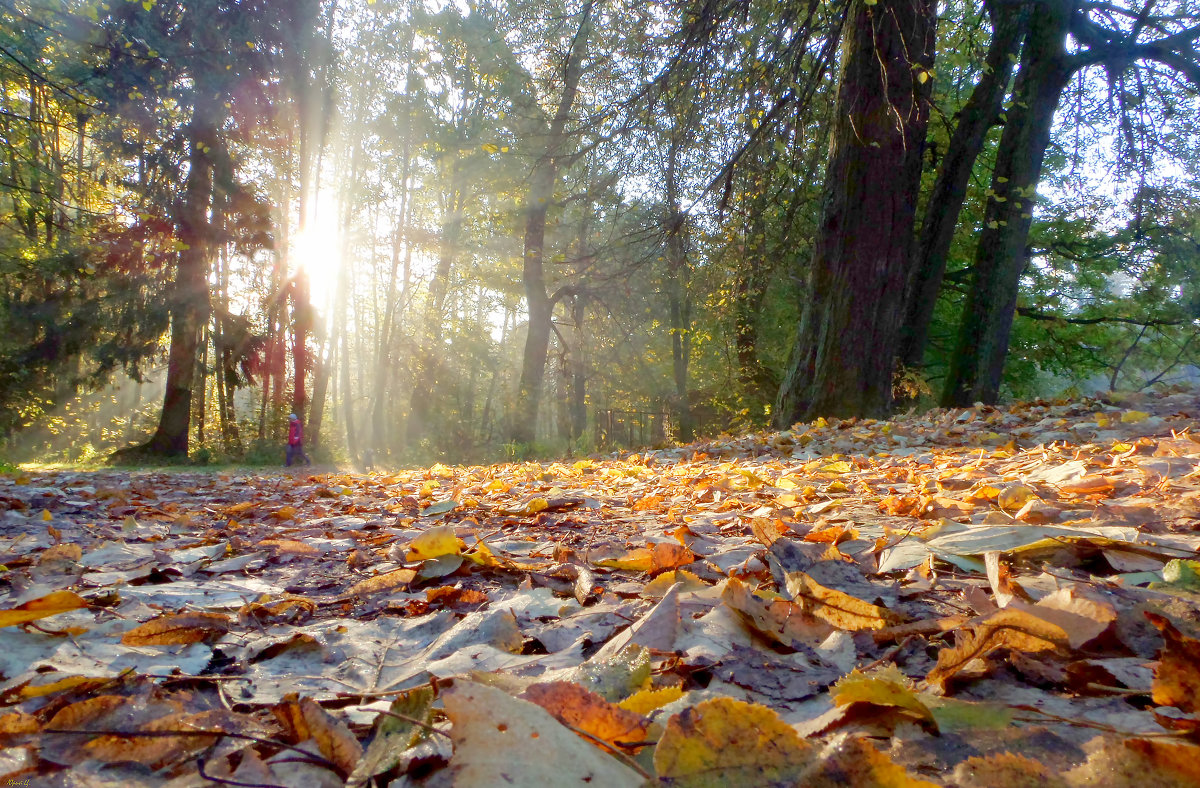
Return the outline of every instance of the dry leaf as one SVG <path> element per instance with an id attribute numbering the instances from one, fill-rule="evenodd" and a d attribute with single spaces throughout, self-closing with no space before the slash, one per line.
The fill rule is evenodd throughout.
<path id="1" fill-rule="evenodd" d="M 649 715 L 654 711 L 675 701 L 683 696 L 683 690 L 678 687 L 663 687 L 665 688 L 640 690 L 618 704 L 620 708 L 645 716 Z"/>
<path id="2" fill-rule="evenodd" d="M 830 625 L 807 614 L 800 604 L 780 598 L 772 600 L 765 599 L 755 594 L 749 586 L 737 578 L 728 578 L 722 594 L 722 601 L 758 632 L 787 647 L 795 649 L 805 645 L 818 646 L 833 630 Z"/>
<path id="3" fill-rule="evenodd" d="M 444 525 L 428 529 L 412 540 L 405 557 L 405 561 L 419 561 L 435 558 L 446 555 L 459 555 L 464 547 L 464 543 L 456 537 L 454 525 Z"/>
<path id="4" fill-rule="evenodd" d="M 830 698 L 836 706 L 847 706 L 853 703 L 863 703 L 878 706 L 898 708 L 909 712 L 918 719 L 936 727 L 933 713 L 918 697 L 909 679 L 893 664 L 869 674 L 862 674 L 856 669 L 838 681 L 830 690 Z"/>
<path id="5" fill-rule="evenodd" d="M 1089 743 L 1090 756 L 1085 763 L 1066 773 L 1067 783 L 1074 788 L 1092 788 L 1099 785 L 1105 788 L 1194 788 L 1200 784 L 1200 745 L 1152 739 L 1131 738 L 1120 740 L 1099 738 Z"/>
<path id="6" fill-rule="evenodd" d="M 984 757 L 974 756 L 959 764 L 953 774 L 953 781 L 962 788 L 1068 788 L 1068 783 L 1057 771 L 1032 759 L 1012 753 L 1005 752 Z"/>
<path id="7" fill-rule="evenodd" d="M 1200 711 L 1200 641 L 1181 634 L 1166 617 L 1146 611 L 1145 616 L 1159 630 L 1165 641 L 1154 670 L 1153 699 L 1156 704 L 1175 707 L 1189 713 Z"/>
<path id="8" fill-rule="evenodd" d="M 649 721 L 640 715 L 608 702 L 600 696 L 573 683 L 560 681 L 533 685 L 523 693 L 522 698 L 542 707 L 562 723 L 590 734 L 612 745 L 617 746 L 644 741 Z"/>
<path id="9" fill-rule="evenodd" d="M 669 785 L 690 788 L 722 788 L 728 786 L 795 785 L 815 758 L 814 748 L 770 708 L 725 697 L 705 701 L 670 718 L 654 752 L 654 765 L 659 777 Z"/>
<path id="10" fill-rule="evenodd" d="M 86 607 L 88 602 L 72 591 L 63 590 L 53 592 L 42 597 L 29 601 L 10 610 L 0 610 L 0 628 L 27 623 L 68 611 Z"/>
<path id="11" fill-rule="evenodd" d="M 344 723 L 329 714 L 310 698 L 298 698 L 293 694 L 271 709 L 274 716 L 283 727 L 290 742 L 297 743 L 312 739 L 318 747 L 321 755 L 336 765 L 344 777 L 353 771 L 363 752 L 357 738 Z"/>
<path id="12" fill-rule="evenodd" d="M 416 570 L 404 568 L 396 570 L 366 579 L 352 585 L 346 592 L 350 595 L 364 595 L 397 589 L 409 585 L 416 577 Z"/>
<path id="13" fill-rule="evenodd" d="M 535 704 L 509 696 L 499 689 L 457 679 L 453 686 L 442 694 L 446 714 L 452 722 L 451 733 L 455 750 L 449 766 L 455 788 L 490 788 L 497 785 L 530 786 L 585 786 L 589 788 L 635 788 L 643 783 L 639 774 L 561 725 L 547 712 Z"/>
<path id="14" fill-rule="evenodd" d="M 1008 607 L 970 623 L 959 633 L 955 646 L 939 650 L 937 664 L 927 677 L 927 682 L 936 689 L 944 690 L 946 681 L 962 670 L 972 661 L 983 657 L 1000 648 L 1006 648 L 1033 653 L 1047 651 L 1064 652 L 1069 644 L 1069 636 L 1060 626 L 1023 610 Z"/>
<path id="15" fill-rule="evenodd" d="M 218 637 L 229 630 L 231 622 L 228 617 L 220 614 L 199 612 L 188 612 L 176 614 L 167 614 L 151 620 L 125 633 L 121 640 L 124 645 L 135 646 L 166 645 L 180 645 L 201 642 Z"/>
<path id="16" fill-rule="evenodd" d="M 863 601 L 843 592 L 822 586 L 804 572 L 790 572 L 785 575 L 788 592 L 805 613 L 822 620 L 839 629 L 850 631 L 878 630 L 899 622 L 901 618 L 887 609 Z"/>

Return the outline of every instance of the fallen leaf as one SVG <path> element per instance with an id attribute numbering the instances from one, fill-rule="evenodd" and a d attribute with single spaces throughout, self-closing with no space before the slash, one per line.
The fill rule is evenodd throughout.
<path id="1" fill-rule="evenodd" d="M 0 610 L 0 628 L 27 623 L 68 611 L 82 608 L 87 606 L 87 602 L 81 597 L 72 591 L 60 590 L 29 601 L 9 610 Z"/>
<path id="2" fill-rule="evenodd" d="M 722 788 L 728 786 L 784 785 L 803 784 L 800 779 L 816 758 L 815 748 L 804 740 L 771 709 L 731 698 L 722 697 L 705 701 L 670 718 L 654 752 L 654 765 L 660 779 L 669 785 L 687 788 Z"/>
<path id="3" fill-rule="evenodd" d="M 1163 636 L 1164 642 L 1154 673 L 1152 697 L 1156 704 L 1175 707 L 1190 713 L 1200 712 L 1200 641 L 1183 635 L 1166 617 L 1146 611 L 1145 616 Z"/>
<path id="4" fill-rule="evenodd" d="M 1035 760 L 1008 752 L 981 757 L 974 755 L 958 765 L 953 772 L 953 781 L 962 788 L 1068 788 L 1068 783 L 1057 771 Z"/>
<path id="5" fill-rule="evenodd" d="M 456 537 L 454 525 L 444 525 L 428 529 L 413 539 L 409 545 L 405 561 L 419 561 L 440 557 L 446 555 L 459 555 L 465 545 Z"/>
<path id="6" fill-rule="evenodd" d="M 403 568 L 379 575 L 360 581 L 351 586 L 346 592 L 351 595 L 365 595 L 397 589 L 409 585 L 416 577 L 416 571 L 411 569 Z"/>
<path id="7" fill-rule="evenodd" d="M 1074 788 L 1091 788 L 1096 785 L 1105 788 L 1194 788 L 1200 784 L 1200 745 L 1152 739 L 1132 738 L 1117 740 L 1099 738 L 1089 743 L 1090 756 L 1086 762 L 1064 774 L 1068 784 Z"/>
<path id="8" fill-rule="evenodd" d="M 347 779 L 345 788 L 361 788 L 371 782 L 373 778 L 394 768 L 402 761 L 407 751 L 429 735 L 427 727 L 433 723 L 434 689 L 430 686 L 422 686 L 401 694 L 390 703 L 387 714 L 379 714 L 376 719 L 369 745 Z"/>
<path id="9" fill-rule="evenodd" d="M 917 719 L 936 727 L 933 713 L 919 698 L 910 680 L 893 664 L 867 675 L 856 669 L 838 681 L 830 690 L 830 698 L 836 706 L 847 706 L 853 703 L 861 703 L 885 707 L 892 707 L 909 712 Z"/>
<path id="10" fill-rule="evenodd" d="M 540 706 L 562 723 L 590 734 L 615 747 L 644 741 L 650 721 L 640 715 L 605 700 L 599 695 L 570 682 L 559 681 L 532 685 L 526 690 L 521 697 Z"/>
<path id="11" fill-rule="evenodd" d="M 675 701 L 683 696 L 683 690 L 679 687 L 664 687 L 664 688 L 640 690 L 619 703 L 619 707 L 643 716 L 648 716 L 654 711 Z"/>
<path id="12" fill-rule="evenodd" d="M 947 681 L 974 660 L 981 658 L 1000 648 L 1007 648 L 1025 652 L 1064 651 L 1069 643 L 1069 636 L 1060 626 L 1023 610 L 1008 607 L 971 622 L 959 632 L 955 646 L 940 649 L 936 664 L 925 680 L 935 689 L 944 690 Z"/>
<path id="13" fill-rule="evenodd" d="M 804 572 L 788 572 L 785 577 L 787 590 L 802 611 L 839 629 L 850 631 L 878 630 L 899 622 L 901 617 L 884 608 L 871 604 L 838 590 L 824 587 Z"/>
<path id="14" fill-rule="evenodd" d="M 292 694 L 270 710 L 284 729 L 290 742 L 299 743 L 312 739 L 316 744 L 322 756 L 335 764 L 342 775 L 347 776 L 352 773 L 363 753 L 357 738 L 344 723 L 332 716 L 310 698 L 297 698 Z"/>
<path id="15" fill-rule="evenodd" d="M 620 788 L 642 786 L 643 780 L 638 773 L 564 727 L 540 706 L 511 696 L 495 688 L 459 679 L 441 695 L 450 721 L 454 752 L 448 767 L 456 788 L 488 788 L 502 784 L 521 786 L 586 786 L 590 788 Z"/>
<path id="16" fill-rule="evenodd" d="M 231 622 L 228 617 L 220 614 L 197 612 L 161 615 L 123 634 L 121 642 L 130 646 L 177 645 L 201 642 L 218 637 L 229 630 Z"/>
<path id="17" fill-rule="evenodd" d="M 830 625 L 806 613 L 800 604 L 782 598 L 770 600 L 757 596 L 749 586 L 737 578 L 730 578 L 726 581 L 721 600 L 755 630 L 788 648 L 797 649 L 805 645 L 812 646 L 818 645 L 834 630 Z"/>

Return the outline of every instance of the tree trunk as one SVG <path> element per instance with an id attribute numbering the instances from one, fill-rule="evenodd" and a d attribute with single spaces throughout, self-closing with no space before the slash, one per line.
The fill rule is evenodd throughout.
<path id="1" fill-rule="evenodd" d="M 994 30 L 983 70 L 968 100 L 958 114 L 958 120 L 942 162 L 922 224 L 913 278 L 910 284 L 899 358 L 908 367 L 922 367 L 929 328 L 945 271 L 948 256 L 975 162 L 984 146 L 989 129 L 995 124 L 1011 79 L 1017 55 L 1029 23 L 1031 10 L 1028 4 L 992 0 L 986 5 Z"/>
<path id="2" fill-rule="evenodd" d="M 543 254 L 547 214 L 553 195 L 558 173 L 559 157 L 565 154 L 568 140 L 566 129 L 577 93 L 590 31 L 593 0 L 586 0 L 581 12 L 581 19 L 563 69 L 563 91 L 554 117 L 544 132 L 544 145 L 531 174 L 526 209 L 523 264 L 523 281 L 527 302 L 529 322 L 510 434 L 515 443 L 530 445 L 536 437 L 536 421 L 541 398 L 554 303 L 546 290 Z"/>
<path id="3" fill-rule="evenodd" d="M 188 451 L 192 393 L 200 339 L 210 308 L 208 284 L 209 251 L 211 240 L 207 213 L 213 194 L 213 161 L 208 152 L 217 146 L 217 103 L 210 90 L 199 90 L 196 97 L 190 133 L 189 171 L 177 228 L 179 240 L 188 246 L 179 252 L 172 294 L 170 343 L 163 409 L 156 431 L 144 449 L 149 453 L 168 456 L 186 456 Z"/>
<path id="4" fill-rule="evenodd" d="M 850 7 L 830 157 L 824 189 L 823 206 L 798 335 L 779 395 L 775 418 L 781 427 L 820 415 L 853 416 L 883 415 L 891 404 L 893 367 L 911 256 L 915 206 L 920 182 L 922 148 L 928 117 L 929 79 L 922 84 L 919 76 L 933 64 L 934 0 L 882 0 L 869 6 L 857 0 Z"/>
<path id="5" fill-rule="evenodd" d="M 1032 219 L 1033 203 L 1057 105 L 1073 73 L 1073 64 L 1064 49 L 1073 3 L 1062 0 L 1039 3 L 1036 24 L 1031 25 L 1014 90 L 1014 98 L 1000 142 L 992 185 L 992 194 L 987 203 L 970 285 L 942 399 L 945 406 L 968 406 L 976 401 L 997 402 L 1017 299 L 1021 273 L 1027 262 L 1026 243 Z"/>

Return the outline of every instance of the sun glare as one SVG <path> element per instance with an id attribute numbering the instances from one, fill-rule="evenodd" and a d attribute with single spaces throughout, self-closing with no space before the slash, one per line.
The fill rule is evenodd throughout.
<path id="1" fill-rule="evenodd" d="M 335 212 L 318 210 L 305 229 L 297 233 L 293 241 L 293 254 L 298 266 L 307 273 L 310 281 L 311 303 L 316 307 L 323 310 L 331 294 L 336 290 L 339 271 L 342 264 L 342 246 L 336 220 Z"/>

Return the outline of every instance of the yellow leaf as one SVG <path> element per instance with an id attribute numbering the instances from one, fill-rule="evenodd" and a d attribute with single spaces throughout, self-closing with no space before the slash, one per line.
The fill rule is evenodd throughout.
<path id="1" fill-rule="evenodd" d="M 830 690 L 831 700 L 838 706 L 847 706 L 853 703 L 865 703 L 877 706 L 895 707 L 912 713 L 919 719 L 931 723 L 935 722 L 933 713 L 917 696 L 908 678 L 893 664 L 868 675 L 855 670 L 838 681 Z"/>
<path id="2" fill-rule="evenodd" d="M 849 462 L 844 460 L 827 464 L 820 468 L 820 472 L 842 474 L 851 472 L 855 467 Z"/>
<path id="3" fill-rule="evenodd" d="M 654 753 L 654 765 L 660 779 L 670 785 L 691 788 L 722 788 L 728 786 L 781 785 L 804 784 L 800 779 L 816 758 L 815 747 L 803 739 L 770 708 L 725 697 L 719 697 L 706 701 L 671 717 Z"/>
<path id="4" fill-rule="evenodd" d="M 829 625 L 805 613 L 799 604 L 781 599 L 767 600 L 754 593 L 749 586 L 737 578 L 732 577 L 727 580 L 722 595 L 722 602 L 738 613 L 749 626 L 789 648 L 795 648 L 801 645 L 816 646 L 833 631 Z"/>
<path id="5" fill-rule="evenodd" d="M 499 152 L 499 146 L 492 143 L 486 143 L 481 146 L 483 151 L 490 154 L 494 154 Z"/>
<path id="6" fill-rule="evenodd" d="M 640 690 L 618 704 L 622 708 L 641 715 L 648 715 L 655 710 L 667 705 L 682 697 L 684 691 L 679 687 L 666 687 L 658 689 L 646 689 Z"/>
<path id="7" fill-rule="evenodd" d="M 681 569 L 663 572 L 645 585 L 641 592 L 642 597 L 655 599 L 663 597 L 668 590 L 676 583 L 682 583 L 681 590 L 685 592 L 700 590 L 708 586 L 693 573 Z"/>
<path id="8" fill-rule="evenodd" d="M 454 527 L 450 525 L 444 525 L 429 529 L 412 540 L 406 555 L 406 561 L 414 561 L 430 559 L 445 555 L 460 555 L 463 543 L 456 537 Z"/>
<path id="9" fill-rule="evenodd" d="M 41 516 L 42 520 L 47 522 L 53 520 L 52 515 L 48 509 L 44 509 Z"/>
<path id="10" fill-rule="evenodd" d="M 1120 422 L 1127 424 L 1134 424 L 1143 421 L 1149 417 L 1149 414 L 1142 411 L 1132 410 L 1124 413 L 1121 417 Z"/>
<path id="11" fill-rule="evenodd" d="M 74 592 L 66 590 L 60 590 L 27 602 L 15 608 L 8 610 L 0 610 L 0 627 L 7 627 L 27 623 L 64 612 L 86 607 L 86 601 Z"/>
<path id="12" fill-rule="evenodd" d="M 1004 511 L 1014 510 L 1018 509 L 1037 496 L 1036 491 L 1027 485 L 1016 483 L 1007 486 L 1000 491 L 996 498 L 998 506 Z"/>

